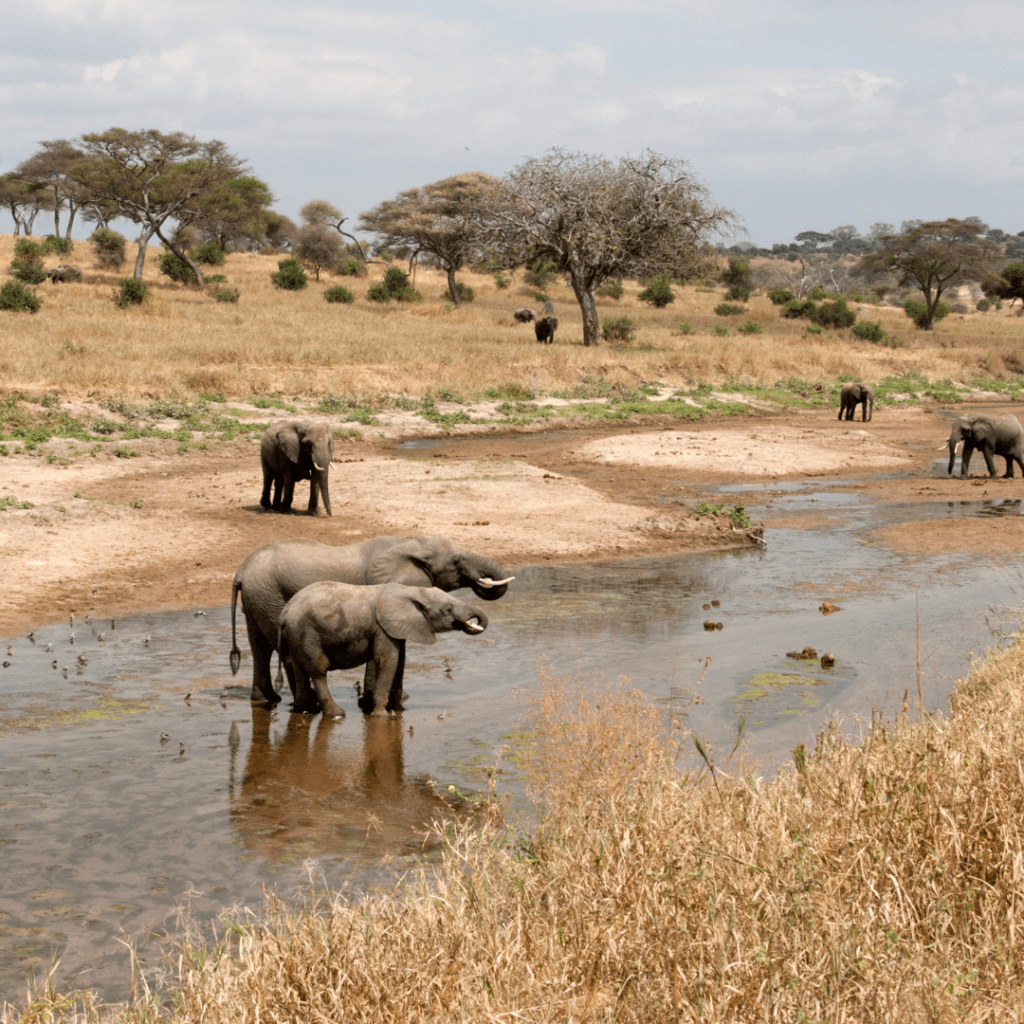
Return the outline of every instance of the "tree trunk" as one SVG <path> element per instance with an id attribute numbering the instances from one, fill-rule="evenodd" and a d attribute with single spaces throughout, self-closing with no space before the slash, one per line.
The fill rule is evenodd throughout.
<path id="1" fill-rule="evenodd" d="M 573 290 L 581 309 L 583 321 L 584 341 L 585 346 L 597 345 L 599 341 L 599 321 L 594 294 L 591 288 L 571 274 L 570 279 Z"/>
<path id="2" fill-rule="evenodd" d="M 135 279 L 141 281 L 143 273 L 146 255 L 146 248 L 153 229 L 147 225 L 143 225 L 138 242 L 138 250 L 133 275 Z"/>
<path id="3" fill-rule="evenodd" d="M 72 235 L 72 228 L 77 208 L 74 204 L 69 204 L 69 218 L 66 230 L 66 238 L 70 240 Z"/>
<path id="4" fill-rule="evenodd" d="M 34 208 L 27 216 L 23 217 L 24 232 L 26 237 L 31 237 L 34 221 L 39 212 L 39 208 Z"/>
<path id="5" fill-rule="evenodd" d="M 155 231 L 155 232 L 160 241 L 176 256 L 189 267 L 195 276 L 195 280 L 198 286 L 203 286 L 205 282 L 201 271 L 198 264 L 192 259 L 184 248 L 179 248 L 174 245 L 164 237 L 159 227 Z M 318 271 L 318 267 L 316 279 L 319 280 Z"/>
<path id="6" fill-rule="evenodd" d="M 459 294 L 455 277 L 455 267 L 450 265 L 447 267 L 447 277 L 449 293 L 453 302 L 457 307 L 463 303 Z"/>
<path id="7" fill-rule="evenodd" d="M 56 184 L 53 189 L 55 202 L 54 211 L 54 237 L 60 239 L 60 213 L 61 199 Z"/>

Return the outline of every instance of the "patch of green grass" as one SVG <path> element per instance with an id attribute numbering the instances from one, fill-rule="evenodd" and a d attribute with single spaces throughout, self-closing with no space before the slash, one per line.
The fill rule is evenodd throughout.
<path id="1" fill-rule="evenodd" d="M 13 496 L 0 497 L 0 511 L 8 509 L 15 509 L 22 510 L 35 508 L 34 504 L 28 501 L 19 501 Z"/>
<path id="2" fill-rule="evenodd" d="M 260 396 L 250 400 L 250 404 L 260 409 L 277 408 L 295 414 L 298 412 L 297 407 L 287 403 L 278 398 L 264 396 Z"/>
<path id="3" fill-rule="evenodd" d="M 123 446 L 113 449 L 113 455 L 118 458 L 129 458 L 138 456 L 138 452 L 132 449 Z"/>
<path id="4" fill-rule="evenodd" d="M 358 422 L 364 425 L 379 425 L 379 421 L 376 417 L 380 410 L 361 402 L 356 396 L 336 396 L 329 394 L 319 401 L 313 411 L 324 414 L 342 414 L 346 422 Z"/>
<path id="5" fill-rule="evenodd" d="M 484 397 L 493 400 L 530 401 L 536 398 L 535 392 L 531 389 L 516 382 L 509 382 L 484 391 Z"/>

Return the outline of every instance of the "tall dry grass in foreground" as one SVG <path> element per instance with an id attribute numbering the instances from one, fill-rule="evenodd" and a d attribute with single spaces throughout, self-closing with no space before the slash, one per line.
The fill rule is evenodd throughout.
<path id="1" fill-rule="evenodd" d="M 180 947 L 173 1005 L 117 1011 L 83 1010 L 81 1020 L 198 1022 L 317 1021 L 417 1022 L 456 1021 L 604 1022 L 733 1021 L 1003 1021 L 1024 1014 L 1024 809 L 1024 645 L 991 657 L 957 688 L 950 717 L 873 724 L 862 743 L 846 743 L 834 729 L 772 781 L 717 772 L 713 779 L 680 773 L 664 740 L 659 713 L 645 696 L 620 690 L 586 696 L 578 682 L 545 681 L 532 715 L 537 742 L 531 770 L 544 813 L 533 837 L 515 839 L 495 819 L 450 833 L 443 872 L 410 877 L 396 893 L 351 902 L 322 896 L 304 912 L 272 900 L 262 916 L 230 923 L 218 945 Z M 71 1018 L 43 1001 L 20 1016 L 9 1011 L 3 1019 L 23 1023 Z"/>
<path id="2" fill-rule="evenodd" d="M 366 300 L 366 290 L 385 268 L 373 265 L 367 278 L 323 276 L 300 292 L 278 291 L 270 282 L 279 257 L 245 253 L 229 254 L 224 267 L 216 267 L 241 294 L 239 303 L 219 303 L 203 290 L 174 283 L 158 274 L 159 249 L 150 248 L 144 279 L 151 293 L 146 305 L 121 311 L 111 301 L 111 288 L 121 275 L 94 264 L 89 244 L 80 241 L 68 261 L 82 266 L 83 284 L 40 285 L 43 307 L 37 315 L 0 312 L 0 388 L 35 393 L 57 390 L 74 397 L 141 399 L 192 399 L 206 392 L 241 397 L 279 393 L 288 396 L 352 395 L 372 400 L 380 393 L 415 396 L 447 390 L 469 397 L 511 381 L 544 392 L 569 389 L 589 374 L 634 388 L 639 381 L 771 384 L 794 376 L 815 382 L 831 381 L 843 374 L 873 381 L 914 368 L 929 377 L 958 379 L 1016 368 L 1023 325 L 1014 316 L 992 313 L 949 317 L 933 332 L 918 332 L 899 309 L 871 308 L 860 317 L 880 322 L 907 347 L 885 348 L 853 338 L 848 331 L 808 335 L 806 322 L 783 319 L 765 296 L 751 297 L 745 316 L 723 319 L 713 313 L 725 290 L 676 287 L 677 301 L 660 311 L 637 301 L 637 282 L 625 282 L 621 300 L 598 299 L 601 318 L 629 316 L 638 327 L 633 342 L 583 348 L 580 310 L 570 290 L 560 281 L 547 287 L 561 321 L 554 346 L 537 345 L 531 325 L 515 325 L 511 311 L 522 305 L 539 307 L 533 289 L 518 283 L 500 290 L 492 277 L 464 271 L 459 278 L 476 290 L 476 300 L 456 310 L 446 301 L 444 276 L 431 268 L 417 268 L 415 283 L 425 298 L 421 304 L 381 305 Z M 322 292 L 341 282 L 357 296 L 352 305 L 326 303 Z M 14 237 L 0 234 L 0 275 L 13 256 Z M 763 334 L 741 334 L 735 329 L 749 318 L 763 325 Z M 721 323 L 729 327 L 728 337 L 711 334 Z M 685 321 L 694 333 L 679 332 Z"/>

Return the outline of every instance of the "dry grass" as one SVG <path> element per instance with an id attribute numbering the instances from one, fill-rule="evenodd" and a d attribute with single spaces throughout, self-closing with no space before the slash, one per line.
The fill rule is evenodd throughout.
<path id="1" fill-rule="evenodd" d="M 854 339 L 847 332 L 808 336 L 803 322 L 782 320 L 766 297 L 751 298 L 748 317 L 730 319 L 728 337 L 712 335 L 722 290 L 679 289 L 676 302 L 660 311 L 637 302 L 638 285 L 626 281 L 622 300 L 598 300 L 602 316 L 631 316 L 638 328 L 634 343 L 583 348 L 579 308 L 563 283 L 548 288 L 561 321 L 555 346 L 537 346 L 530 325 L 514 325 L 510 312 L 520 305 L 536 305 L 531 289 L 518 285 L 499 291 L 492 278 L 467 272 L 459 276 L 476 290 L 476 301 L 459 309 L 446 308 L 443 275 L 429 269 L 418 269 L 415 283 L 425 297 L 422 305 L 380 306 L 365 299 L 366 288 L 383 270 L 373 267 L 370 278 L 324 278 L 298 293 L 274 290 L 269 279 L 278 258 L 251 254 L 231 254 L 221 271 L 242 296 L 238 304 L 216 302 L 204 292 L 170 282 L 158 274 L 158 250 L 150 249 L 145 278 L 152 298 L 141 308 L 119 311 L 109 299 L 118 276 L 93 264 L 90 247 L 82 241 L 68 261 L 84 267 L 84 283 L 39 286 L 45 304 L 37 315 L 0 313 L 0 386 L 30 393 L 58 390 L 71 397 L 180 399 L 218 392 L 234 398 L 273 393 L 295 396 L 404 394 L 417 397 L 444 389 L 468 396 L 512 381 L 543 392 L 570 388 L 587 374 L 633 387 L 640 381 L 770 384 L 793 376 L 827 382 L 842 374 L 873 380 L 915 368 L 934 380 L 1015 371 L 1022 324 L 1013 316 L 990 314 L 947 318 L 931 336 L 916 331 L 899 309 L 872 310 L 861 317 L 880 321 L 908 346 L 891 350 Z M 339 280 L 357 293 L 354 305 L 328 304 L 321 293 Z M 763 335 L 738 335 L 735 327 L 749 317 L 763 324 Z M 0 268 L 12 258 L 14 239 L 0 235 Z M 677 327 L 686 320 L 696 332 L 682 336 Z"/>
<path id="2" fill-rule="evenodd" d="M 444 871 L 408 878 L 398 892 L 351 902 L 322 895 L 303 911 L 271 899 L 263 917 L 233 922 L 217 945 L 182 944 L 174 1003 L 159 1010 L 152 1000 L 129 1010 L 80 1009 L 80 1020 L 234 1023 L 277 1020 L 402 1022 L 453 1021 L 605 1022 L 732 1021 L 1003 1021 L 1024 1014 L 1024 921 L 1016 920 L 1024 902 L 1024 645 L 991 657 L 957 688 L 950 717 L 873 724 L 862 743 L 847 743 L 831 729 L 775 779 L 681 772 L 664 740 L 660 715 L 646 696 L 620 688 L 588 696 L 578 681 L 546 681 L 531 713 L 536 744 L 532 772 L 544 813 L 532 837 L 514 837 L 493 817 L 449 833 Z M 43 997 L 34 1008 L 1 1018 L 17 1024 L 73 1018 Z"/>

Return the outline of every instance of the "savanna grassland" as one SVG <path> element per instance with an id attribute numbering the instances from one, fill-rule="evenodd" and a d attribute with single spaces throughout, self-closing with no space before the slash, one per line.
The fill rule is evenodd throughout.
<path id="1" fill-rule="evenodd" d="M 271 898 L 256 916 L 227 917 L 214 938 L 188 929 L 168 945 L 166 986 L 151 992 L 142 976 L 131 1006 L 105 1006 L 40 979 L 26 994 L 3 993 L 2 1024 L 53 1022 L 254 1024 L 267 1021 L 468 1022 L 881 1021 L 976 1022 L 1021 1019 L 1024 1003 L 1024 644 L 993 653 L 956 687 L 949 715 L 922 716 L 909 679 L 909 707 L 894 721 L 875 720 L 858 740 L 829 728 L 769 778 L 694 744 L 648 696 L 621 686 L 595 693 L 575 679 L 542 678 L 524 708 L 525 762 L 537 810 L 529 828 L 509 825 L 495 789 L 440 829 L 444 864 L 409 872 L 389 891 L 353 898 L 312 890 L 306 907 Z M 755 293 L 740 317 L 716 316 L 725 288 L 704 284 L 676 287 L 676 302 L 658 311 L 636 300 L 640 285 L 626 281 L 621 300 L 598 300 L 601 316 L 634 319 L 634 339 L 584 348 L 578 307 L 560 282 L 546 288 L 561 321 L 554 346 L 539 346 L 511 311 L 541 304 L 519 280 L 500 290 L 489 275 L 459 274 L 477 297 L 459 309 L 450 307 L 440 273 L 417 270 L 422 303 L 378 306 L 364 297 L 383 267 L 362 278 L 327 277 L 296 293 L 271 287 L 277 257 L 234 253 L 217 269 L 241 295 L 236 305 L 158 277 L 155 249 L 147 262 L 148 303 L 121 311 L 109 299 L 118 275 L 98 268 L 82 242 L 67 261 L 83 266 L 84 283 L 38 287 L 45 301 L 39 314 L 0 314 L 0 411 L 44 420 L 75 401 L 88 407 L 82 438 L 6 441 L 5 543 L 42 563 L 41 548 L 61 549 L 50 580 L 36 567 L 23 593 L 61 614 L 84 607 L 103 564 L 98 602 L 121 576 L 134 588 L 124 600 L 153 602 L 159 564 L 178 608 L 207 586 L 225 602 L 233 568 L 249 549 L 288 530 L 337 542 L 430 521 L 458 542 L 530 565 L 565 534 L 585 534 L 588 513 L 605 526 L 660 511 L 639 505 L 661 492 L 637 465 L 610 469 L 605 491 L 595 461 L 549 462 L 502 447 L 497 429 L 475 448 L 406 454 L 366 437 L 338 438 L 335 474 L 333 519 L 264 515 L 257 505 L 259 424 L 240 433 L 188 420 L 200 403 L 245 407 L 239 421 L 334 399 L 353 408 L 424 408 L 428 396 L 448 410 L 492 392 L 525 398 L 617 396 L 639 434 L 648 387 L 676 389 L 699 404 L 712 389 L 752 393 L 775 405 L 739 426 L 746 458 L 790 412 L 809 449 L 883 441 L 911 467 L 929 467 L 942 428 L 927 411 L 889 398 L 910 391 L 958 403 L 969 386 L 1018 399 L 1022 321 L 1010 310 L 950 315 L 932 332 L 918 332 L 899 307 L 862 304 L 859 320 L 879 321 L 890 337 L 885 345 L 858 340 L 847 330 L 815 334 Z M 835 387 L 842 377 L 893 382 L 871 424 L 835 422 Z M 974 482 L 890 472 L 900 501 L 959 501 Z M 120 410 L 148 403 L 174 423 L 143 435 Z M 328 304 L 321 293 L 339 282 L 354 290 L 354 304 Z M 985 525 L 1022 550 L 1014 519 Z M 740 415 L 721 401 L 700 409 L 707 417 Z M 421 417 L 415 430 L 443 434 L 450 425 Z M 543 548 L 510 539 L 505 525 L 529 532 Z M 587 550 L 615 553 L 627 530 Z M 0 267 L 12 257 L 14 240 L 0 237 Z M 959 519 L 947 537 L 963 540 Z M 146 548 L 159 535 L 166 551 Z"/>

